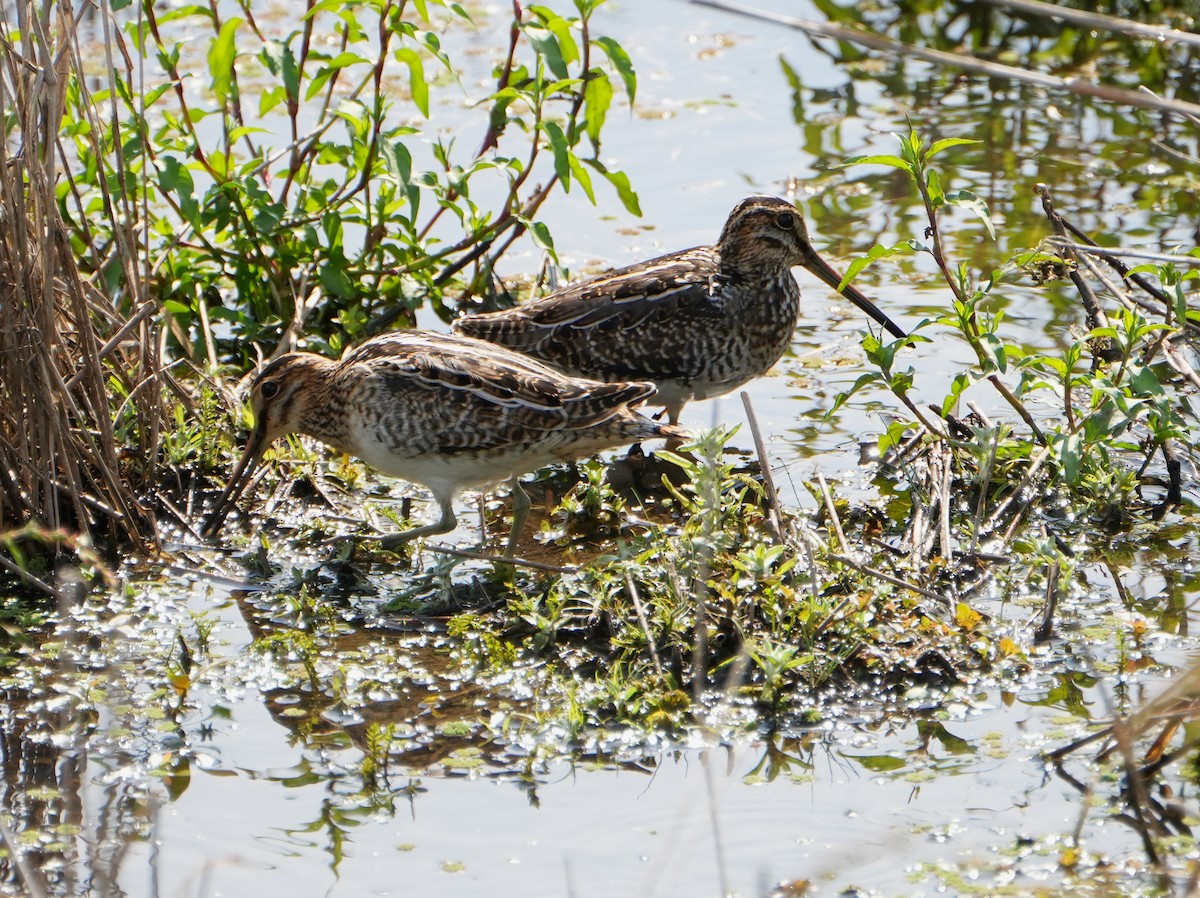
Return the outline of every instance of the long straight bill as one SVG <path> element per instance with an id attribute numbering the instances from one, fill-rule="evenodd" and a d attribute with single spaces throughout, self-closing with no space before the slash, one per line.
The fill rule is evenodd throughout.
<path id="1" fill-rule="evenodd" d="M 871 301 L 851 285 L 847 285 L 840 293 L 853 304 L 865 312 L 896 338 L 905 338 L 909 336 Z M 837 292 L 842 277 L 814 251 L 810 249 L 810 254 L 804 267 L 816 275 Z"/>
<path id="2" fill-rule="evenodd" d="M 261 427 L 256 424 L 249 437 L 242 455 L 226 487 L 204 525 L 201 535 L 207 539 L 214 535 L 224 521 L 251 480 L 254 471 L 266 448 L 265 434 Z"/>

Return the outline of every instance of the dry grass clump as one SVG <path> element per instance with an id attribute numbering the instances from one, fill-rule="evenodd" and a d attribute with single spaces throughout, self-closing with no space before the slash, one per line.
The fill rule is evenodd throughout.
<path id="1" fill-rule="evenodd" d="M 0 147 L 0 532 L 16 527 L 70 531 L 93 542 L 144 546 L 155 538 L 152 512 L 139 498 L 137 486 L 155 454 L 161 423 L 159 340 L 150 304 L 139 301 L 143 287 L 133 246 L 123 240 L 109 246 L 84 246 L 82 251 L 121 267 L 123 284 L 114 290 L 81 275 L 64 214 L 74 195 L 59 134 L 67 86 L 73 76 L 83 82 L 77 27 L 67 5 L 19 3 L 0 9 L 0 103 L 4 132 Z"/>

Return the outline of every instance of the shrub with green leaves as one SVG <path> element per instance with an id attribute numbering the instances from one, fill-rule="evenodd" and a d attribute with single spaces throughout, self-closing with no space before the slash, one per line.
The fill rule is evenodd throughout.
<path id="1" fill-rule="evenodd" d="M 136 273 L 112 264 L 111 244 L 129 240 L 140 246 L 150 292 L 166 308 L 171 339 L 186 357 L 204 362 L 245 364 L 284 340 L 309 335 L 316 348 L 336 354 L 346 342 L 397 321 L 412 321 L 415 310 L 427 303 L 448 316 L 446 295 L 491 297 L 497 290 L 493 265 L 526 234 L 553 257 L 553 239 L 537 214 L 552 191 L 576 189 L 593 201 L 596 181 L 606 181 L 635 214 L 638 201 L 624 173 L 608 169 L 598 158 L 604 123 L 620 89 L 631 105 L 637 88 L 633 64 L 618 42 L 592 33 L 591 19 L 603 0 L 575 0 L 573 14 L 513 2 L 510 28 L 496 30 L 495 63 L 486 87 L 461 80 L 467 40 L 483 27 L 461 5 L 440 0 L 310 0 L 297 18 L 263 13 L 245 0 L 231 6 L 212 2 L 165 8 L 149 1 L 129 8 L 120 47 L 109 47 L 107 85 L 99 90 L 75 80 L 67 88 L 65 129 L 78 163 L 60 186 L 61 212 L 72 227 L 78 251 L 114 291 L 132 291 Z M 472 107 L 450 114 L 480 124 L 477 136 L 448 134 L 435 113 L 440 104 Z M 112 116 L 97 115 L 106 101 Z"/>

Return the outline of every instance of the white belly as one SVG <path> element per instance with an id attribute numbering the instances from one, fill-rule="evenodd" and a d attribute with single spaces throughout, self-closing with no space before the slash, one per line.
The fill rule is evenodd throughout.
<path id="1" fill-rule="evenodd" d="M 443 454 L 434 452 L 405 455 L 397 454 L 370 438 L 362 438 L 352 454 L 384 474 L 427 487 L 440 502 L 450 501 L 461 490 L 487 488 L 529 471 L 602 450 L 612 445 L 611 441 L 601 440 L 594 446 L 570 433 L 549 434 L 546 439 L 535 445 L 514 446 Z"/>

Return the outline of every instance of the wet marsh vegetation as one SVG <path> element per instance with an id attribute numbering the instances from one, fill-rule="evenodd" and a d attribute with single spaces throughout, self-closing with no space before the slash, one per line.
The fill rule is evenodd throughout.
<path id="1" fill-rule="evenodd" d="M 1040 15 L 939 3 L 898 10 L 821 7 L 829 21 L 920 45 L 1157 93 L 1174 112 L 1083 99 L 1069 86 L 989 79 L 706 10 L 681 35 L 677 12 L 580 3 L 495 10 L 431 3 L 311 5 L 303 22 L 274 7 L 128 5 L 69 21 L 23 4 L 4 13 L 2 209 L 0 300 L 0 563 L 5 567 L 2 888 L 7 895 L 238 894 L 271 881 L 295 894 L 882 894 L 1191 894 L 1196 891 L 1196 490 L 1196 160 L 1194 43 L 1067 26 Z M 376 331 L 499 306 L 589 270 L 711 240 L 732 201 L 754 191 L 795 196 L 842 271 L 912 333 L 884 343 L 855 318 L 835 318 L 810 278 L 791 355 L 741 397 L 688 406 L 692 444 L 594 460 L 526 479 L 535 506 L 516 559 L 497 559 L 511 512 L 505 493 L 461 505 L 457 532 L 398 552 L 378 552 L 368 537 L 425 514 L 419 492 L 299 438 L 282 443 L 216 541 L 195 532 L 226 477 L 244 421 L 238 380 L 260 362 L 297 346 L 332 356 Z M 1147 3 L 1130 17 L 1186 29 L 1180 13 Z"/>

